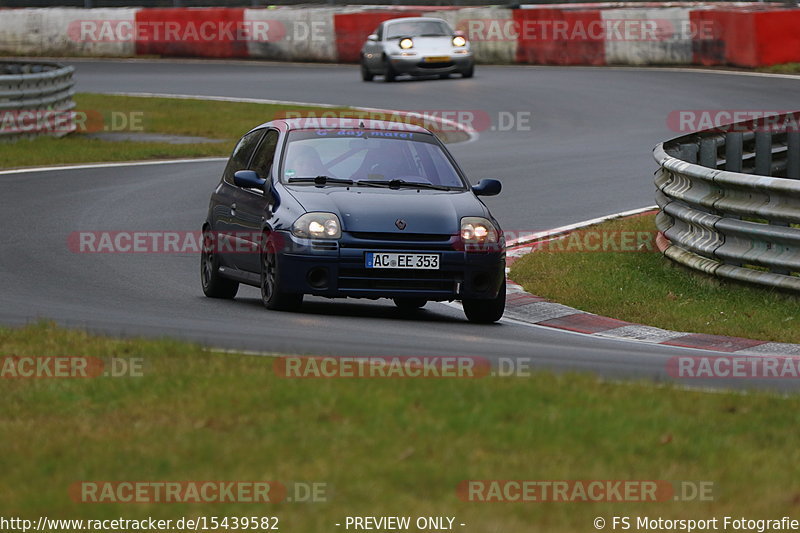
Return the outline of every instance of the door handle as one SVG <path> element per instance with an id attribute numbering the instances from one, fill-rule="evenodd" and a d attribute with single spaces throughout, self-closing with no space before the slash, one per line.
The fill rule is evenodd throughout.
<path id="1" fill-rule="evenodd" d="M 230 209 L 232 214 L 234 214 L 236 210 L 237 206 L 237 204 L 236 203 L 232 203 Z"/>

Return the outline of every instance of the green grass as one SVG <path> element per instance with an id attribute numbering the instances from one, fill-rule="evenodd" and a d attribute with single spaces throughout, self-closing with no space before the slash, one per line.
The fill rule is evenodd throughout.
<path id="1" fill-rule="evenodd" d="M 271 120 L 278 111 L 311 111 L 319 113 L 330 109 L 287 107 L 278 105 L 165 98 L 132 97 L 83 93 L 75 95 L 76 110 L 88 118 L 78 123 L 86 125 L 77 132 L 61 138 L 41 137 L 30 140 L 22 140 L 12 144 L 0 144 L 0 168 L 153 159 L 228 156 L 237 140 L 247 131 L 258 124 Z M 114 116 L 118 120 L 116 124 L 124 126 L 120 131 L 128 130 L 132 120 L 136 120 L 135 131 L 172 135 L 202 137 L 222 141 L 185 144 L 175 144 L 164 142 L 110 141 L 87 137 L 86 133 L 96 132 L 104 127 L 114 130 Z"/>
<path id="2" fill-rule="evenodd" d="M 758 68 L 757 70 L 761 72 L 784 74 L 800 74 L 800 63 L 784 63 L 786 64 L 781 64 Z"/>
<path id="3" fill-rule="evenodd" d="M 599 253 L 581 252 L 537 251 L 513 263 L 510 276 L 532 293 L 586 311 L 633 322 L 674 330 L 734 336 L 773 341 L 800 343 L 798 298 L 759 287 L 752 287 L 708 277 L 674 265 L 653 247 L 651 252 L 611 252 Z M 654 232 L 654 215 L 646 215 L 608 222 L 588 229 L 597 232 L 631 231 Z"/>
<path id="4" fill-rule="evenodd" d="M 110 162 L 173 158 L 228 157 L 237 139 L 253 127 L 273 119 L 280 112 L 310 113 L 317 117 L 328 117 L 334 112 L 353 117 L 356 112 L 347 108 L 327 108 L 197 100 L 190 99 L 135 97 L 82 93 L 75 96 L 79 131 L 61 138 L 43 137 L 11 143 L 0 143 L 0 168 L 9 168 L 97 162 Z M 184 144 L 146 141 L 114 141 L 88 137 L 87 133 L 102 131 L 104 127 L 111 131 L 127 132 L 132 129 L 138 132 L 197 137 L 221 141 Z M 466 137 L 462 132 L 437 132 L 443 142 L 456 142 Z"/>
<path id="5" fill-rule="evenodd" d="M 800 398 L 765 394 L 703 393 L 647 384 L 611 384 L 590 376 L 537 373 L 528 378 L 487 378 L 466 380 L 382 379 L 297 380 L 275 377 L 272 358 L 206 352 L 195 346 L 172 341 L 113 340 L 41 324 L 20 329 L 0 329 L 0 355 L 59 355 L 142 358 L 144 377 L 77 379 L 0 379 L 0 433 L 3 444 L 0 466 L 0 516 L 84 518 L 278 515 L 284 531 L 333 531 L 347 515 L 449 515 L 468 525 L 463 531 L 529 532 L 540 531 L 587 532 L 595 516 L 645 515 L 672 518 L 705 518 L 727 514 L 759 517 L 791 515 L 800 496 L 800 484 L 791 465 L 800 461 L 800 440 L 795 429 Z M 189 480 L 262 480 L 327 482 L 330 501 L 317 503 L 243 504 L 78 504 L 69 499 L 68 486 L 80 480 L 184 481 Z M 713 502 L 613 503 L 470 503 L 458 499 L 455 486 L 467 479 L 622 479 L 711 481 L 715 486 Z"/>

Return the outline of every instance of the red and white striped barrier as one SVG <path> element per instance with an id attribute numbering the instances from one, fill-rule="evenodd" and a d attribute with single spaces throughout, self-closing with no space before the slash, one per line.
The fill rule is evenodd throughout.
<path id="1" fill-rule="evenodd" d="M 126 57 L 145 55 L 180 57 L 253 58 L 294 61 L 357 62 L 362 43 L 381 21 L 394 17 L 428 15 L 443 18 L 470 39 L 478 62 L 571 65 L 654 65 L 665 64 L 732 65 L 750 67 L 800 61 L 800 9 L 786 9 L 777 4 L 755 4 L 649 3 L 602 3 L 534 5 L 516 9 L 497 7 L 470 8 L 353 6 L 300 8 L 181 8 L 161 9 L 139 8 L 99 9 L 48 8 L 44 9 L 6 9 L 0 19 L 0 53 L 19 55 L 98 56 Z"/>

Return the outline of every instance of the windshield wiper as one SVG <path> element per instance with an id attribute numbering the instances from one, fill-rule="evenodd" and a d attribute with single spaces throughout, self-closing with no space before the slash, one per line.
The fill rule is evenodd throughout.
<path id="1" fill-rule="evenodd" d="M 338 178 L 322 175 L 314 177 L 296 177 L 287 179 L 289 183 L 313 183 L 316 185 L 320 186 L 328 184 L 339 184 L 352 185 L 354 184 L 353 180 L 349 179 Z"/>
<path id="2" fill-rule="evenodd" d="M 400 188 L 402 187 L 411 188 L 442 190 L 450 190 L 450 187 L 421 182 L 410 182 L 400 179 L 395 179 L 393 180 L 358 180 L 355 185 L 361 185 L 382 187 L 395 188 Z"/>

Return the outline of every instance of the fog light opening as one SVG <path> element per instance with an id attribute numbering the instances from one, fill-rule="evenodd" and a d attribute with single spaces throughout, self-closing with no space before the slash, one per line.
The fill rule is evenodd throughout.
<path id="1" fill-rule="evenodd" d="M 489 289 L 490 281 L 490 277 L 485 273 L 479 273 L 474 275 L 472 281 L 474 290 L 480 292 L 484 292 Z"/>
<path id="2" fill-rule="evenodd" d="M 327 268 L 317 267 L 310 270 L 307 275 L 307 281 L 310 286 L 315 289 L 326 289 L 328 286 L 328 273 Z"/>

